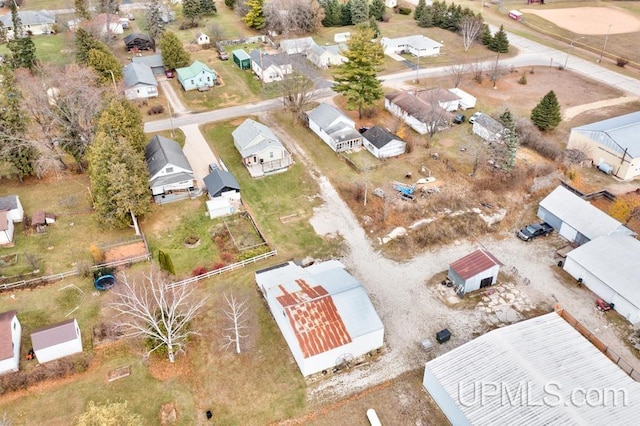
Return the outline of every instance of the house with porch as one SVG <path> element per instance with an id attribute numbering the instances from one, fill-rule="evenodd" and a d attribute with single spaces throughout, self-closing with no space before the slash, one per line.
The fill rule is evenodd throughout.
<path id="1" fill-rule="evenodd" d="M 162 136 L 156 135 L 150 139 L 150 141 L 145 148 L 145 158 L 150 177 L 149 185 L 155 202 L 162 203 L 186 198 L 193 194 L 196 189 L 196 179 L 193 170 L 181 148 L 178 142 L 166 138 Z"/>
<path id="2" fill-rule="evenodd" d="M 309 128 L 325 142 L 334 152 L 339 152 L 360 147 L 363 143 L 362 135 L 355 129 L 355 121 L 345 115 L 335 107 L 326 103 L 322 103 L 307 114 L 308 118 Z"/>
<path id="3" fill-rule="evenodd" d="M 252 119 L 247 119 L 232 132 L 235 147 L 241 155 L 243 163 L 253 178 L 271 174 L 286 171 L 293 162 L 291 153 L 287 150 L 270 128 Z"/>
<path id="4" fill-rule="evenodd" d="M 266 83 L 283 80 L 285 76 L 290 75 L 293 71 L 291 57 L 287 54 L 266 54 L 257 49 L 252 51 L 249 55 L 251 62 L 251 68 L 256 76 Z"/>
<path id="5" fill-rule="evenodd" d="M 214 86 L 217 78 L 216 72 L 208 67 L 206 64 L 196 60 L 190 66 L 176 69 L 176 72 L 178 80 L 185 91 L 196 90 L 194 89 L 201 90 L 212 87 Z"/>
<path id="6" fill-rule="evenodd" d="M 150 67 L 146 65 L 132 62 L 123 67 L 123 76 L 125 97 L 130 100 L 153 98 L 158 96 L 158 83 Z"/>
<path id="7" fill-rule="evenodd" d="M 346 50 L 346 45 L 336 45 L 322 46 L 315 44 L 307 51 L 306 59 L 318 68 L 325 69 L 334 66 L 340 65 L 345 62 L 347 62 L 347 58 L 341 54 L 343 50 Z"/>

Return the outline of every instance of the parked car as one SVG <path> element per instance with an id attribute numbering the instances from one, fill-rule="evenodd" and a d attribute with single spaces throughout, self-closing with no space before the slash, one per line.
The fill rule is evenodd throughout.
<path id="1" fill-rule="evenodd" d="M 165 74 L 168 79 L 174 78 L 175 76 L 175 70 L 167 70 L 166 69 Z"/>
<path id="2" fill-rule="evenodd" d="M 466 118 L 467 117 L 463 114 L 457 114 L 453 119 L 453 123 L 458 124 L 465 122 Z"/>
<path id="3" fill-rule="evenodd" d="M 468 119 L 469 124 L 473 124 L 475 122 L 476 118 L 482 114 L 481 112 L 476 112 Z"/>
<path id="4" fill-rule="evenodd" d="M 517 236 L 521 239 L 525 241 L 530 241 L 537 237 L 542 236 L 547 236 L 552 233 L 553 227 L 547 223 L 543 223 L 537 224 L 530 224 L 523 228 L 518 231 Z"/>
<path id="5" fill-rule="evenodd" d="M 225 61 L 229 59 L 227 54 L 226 51 L 222 50 L 223 51 L 218 51 L 218 58 L 221 60 Z"/>
<path id="6" fill-rule="evenodd" d="M 217 163 L 210 163 L 209 166 L 209 171 L 210 173 L 219 168 Z"/>

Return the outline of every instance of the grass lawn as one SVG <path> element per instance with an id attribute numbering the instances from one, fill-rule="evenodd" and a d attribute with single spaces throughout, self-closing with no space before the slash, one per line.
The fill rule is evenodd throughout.
<path id="1" fill-rule="evenodd" d="M 100 244 L 118 240 L 134 234 L 131 229 L 105 229 L 100 225 L 100 221 L 92 211 L 90 203 L 89 181 L 86 175 L 66 174 L 59 177 L 51 177 L 44 180 L 29 179 L 23 183 L 11 180 L 2 182 L 2 195 L 17 194 L 27 217 L 40 210 L 57 215 L 56 223 L 49 225 L 44 233 L 23 233 L 21 224 L 17 226 L 14 236 L 15 246 L 10 248 L 0 248 L 0 254 L 5 255 L 17 253 L 19 262 L 3 269 L 2 273 L 8 277 L 33 270 L 25 259 L 25 253 L 37 254 L 43 260 L 40 269 L 46 274 L 57 273 L 72 270 L 76 267 L 76 263 L 84 261 L 91 262 L 92 260 L 88 249 L 91 244 Z"/>
<path id="2" fill-rule="evenodd" d="M 73 48 L 67 40 L 67 32 L 54 35 L 42 35 L 32 37 L 36 50 L 36 56 L 38 60 L 44 63 L 59 65 L 66 65 L 74 62 L 75 56 L 73 53 Z M 10 53 L 6 44 L 2 44 L 0 47 L 0 55 L 5 55 Z"/>

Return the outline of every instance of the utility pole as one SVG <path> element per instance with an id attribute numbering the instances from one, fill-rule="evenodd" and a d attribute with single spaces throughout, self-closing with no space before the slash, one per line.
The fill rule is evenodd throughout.
<path id="1" fill-rule="evenodd" d="M 609 24 L 608 26 L 608 30 L 606 34 L 602 50 L 599 58 L 597 62 L 601 62 L 605 51 L 608 39 L 612 25 L 613 24 Z"/>

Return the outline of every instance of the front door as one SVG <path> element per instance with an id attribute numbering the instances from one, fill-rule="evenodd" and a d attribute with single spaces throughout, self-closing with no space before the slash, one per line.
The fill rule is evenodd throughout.
<path id="1" fill-rule="evenodd" d="M 493 277 L 488 277 L 483 279 L 482 279 L 480 284 L 480 288 L 484 288 L 492 285 Z"/>

